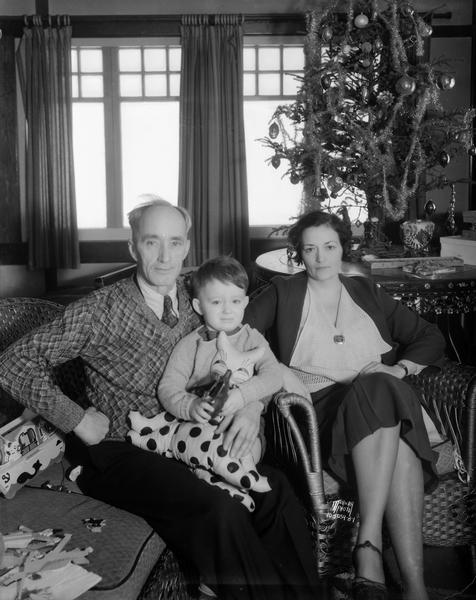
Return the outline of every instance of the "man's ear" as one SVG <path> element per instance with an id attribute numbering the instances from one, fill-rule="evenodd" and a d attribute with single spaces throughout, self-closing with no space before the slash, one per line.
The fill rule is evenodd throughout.
<path id="1" fill-rule="evenodd" d="M 136 263 L 137 261 L 137 256 L 133 240 L 129 239 L 128 242 L 128 249 L 131 256 Z"/>
<path id="2" fill-rule="evenodd" d="M 192 305 L 194 309 L 199 315 L 203 315 L 203 313 L 201 307 L 200 302 L 198 298 L 193 298 L 192 301 Z"/>
<path id="3" fill-rule="evenodd" d="M 190 239 L 187 239 L 185 245 L 185 249 L 183 259 L 185 259 L 186 258 L 188 254 L 190 249 L 190 245 L 191 243 Z"/>

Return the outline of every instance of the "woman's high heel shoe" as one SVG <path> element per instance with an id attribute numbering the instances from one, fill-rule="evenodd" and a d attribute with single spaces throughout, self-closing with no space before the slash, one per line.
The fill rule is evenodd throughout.
<path id="1" fill-rule="evenodd" d="M 353 595 L 354 600 L 388 600 L 388 592 L 386 587 L 384 584 L 356 575 L 352 585 Z M 381 550 L 374 545 L 368 540 L 355 546 L 352 553 L 354 566 L 356 569 L 356 554 L 359 549 L 368 548 L 378 553 L 382 557 Z"/>

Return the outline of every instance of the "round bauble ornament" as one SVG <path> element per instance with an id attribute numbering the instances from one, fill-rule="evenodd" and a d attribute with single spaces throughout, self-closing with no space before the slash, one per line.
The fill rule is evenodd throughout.
<path id="1" fill-rule="evenodd" d="M 444 73 L 439 76 L 439 77 L 437 81 L 437 85 L 443 90 L 447 90 L 452 89 L 455 85 L 456 82 L 454 76 L 453 76 L 449 74 L 444 74 Z"/>
<path id="2" fill-rule="evenodd" d="M 271 165 L 276 169 L 280 166 L 281 162 L 280 158 L 278 155 L 274 155 L 271 159 Z"/>
<path id="3" fill-rule="evenodd" d="M 269 137 L 272 139 L 276 139 L 279 134 L 279 127 L 275 120 L 274 122 L 272 122 L 269 128 Z"/>
<path id="4" fill-rule="evenodd" d="M 438 155 L 438 162 L 441 166 L 446 167 L 450 162 L 450 156 L 447 151 L 442 150 Z"/>
<path id="5" fill-rule="evenodd" d="M 406 3 L 405 3 L 400 6 L 400 10 L 401 14 L 407 17 L 411 17 L 414 13 L 414 11 L 413 7 Z"/>
<path id="6" fill-rule="evenodd" d="M 414 79 L 407 75 L 403 75 L 396 83 L 396 90 L 399 94 L 403 95 L 407 95 L 411 94 L 415 91 L 416 87 L 416 83 Z"/>
<path id="7" fill-rule="evenodd" d="M 326 90 L 331 86 L 332 80 L 330 76 L 326 74 L 321 77 L 321 85 L 324 90 Z"/>
<path id="8" fill-rule="evenodd" d="M 476 146 L 473 145 L 469 147 L 468 152 L 469 155 L 474 157 L 475 155 L 476 157 Z"/>
<path id="9" fill-rule="evenodd" d="M 418 28 L 419 30 L 420 35 L 425 38 L 431 36 L 433 32 L 432 26 L 428 24 L 423 21 L 422 21 Z"/>
<path id="10" fill-rule="evenodd" d="M 326 188 L 325 187 L 321 187 L 319 191 L 319 197 L 322 199 L 327 199 L 329 196 L 329 194 Z"/>
<path id="11" fill-rule="evenodd" d="M 368 58 L 364 58 L 359 61 L 362 67 L 364 68 L 368 68 L 371 64 L 371 60 Z"/>
<path id="12" fill-rule="evenodd" d="M 299 183 L 300 179 L 299 175 L 295 172 L 292 172 L 290 176 L 290 182 L 295 185 Z"/>
<path id="13" fill-rule="evenodd" d="M 332 28 L 328 26 L 326 26 L 322 31 L 321 37 L 324 42 L 330 42 L 333 37 L 334 34 Z"/>
<path id="14" fill-rule="evenodd" d="M 369 54 L 372 50 L 372 45 L 371 43 L 366 41 L 361 44 L 361 49 L 363 53 Z"/>
<path id="15" fill-rule="evenodd" d="M 363 13 L 361 13 L 355 17 L 354 21 L 354 25 L 358 28 L 366 28 L 369 22 L 368 16 Z"/>

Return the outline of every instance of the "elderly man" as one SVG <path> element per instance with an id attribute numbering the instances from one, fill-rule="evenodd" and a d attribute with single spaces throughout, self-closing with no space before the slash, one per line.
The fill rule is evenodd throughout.
<path id="1" fill-rule="evenodd" d="M 136 275 L 101 289 L 67 306 L 62 316 L 28 335 L 7 350 L 0 358 L 0 385 L 21 403 L 40 414 L 64 432 L 73 432 L 87 447 L 89 464 L 76 480 L 84 493 L 141 516 L 148 521 L 175 552 L 194 566 L 205 584 L 222 599 L 270 599 L 315 597 L 316 578 L 311 546 L 301 507 L 282 474 L 268 467 L 261 470 L 269 479 L 273 491 L 255 495 L 256 511 L 251 514 L 237 501 L 221 490 L 198 479 L 184 464 L 138 448 L 123 441 L 127 431 L 126 416 L 130 410 L 137 410 L 146 416 L 153 416 L 158 410 L 157 385 L 175 343 L 199 325 L 199 318 L 193 311 L 188 293 L 179 275 L 189 248 L 190 217 L 186 211 L 156 197 L 132 210 L 129 217 L 132 233 L 130 252 L 137 264 Z M 51 367 L 80 356 L 87 372 L 87 393 L 91 407 L 85 410 L 65 396 L 52 380 Z M 240 456 L 246 452 L 260 417 L 261 403 L 251 403 L 236 414 L 227 429 L 227 444 Z"/>

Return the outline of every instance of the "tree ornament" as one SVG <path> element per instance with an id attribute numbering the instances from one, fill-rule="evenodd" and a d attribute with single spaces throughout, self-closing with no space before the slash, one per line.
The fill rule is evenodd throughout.
<path id="1" fill-rule="evenodd" d="M 380 38 L 376 38 L 374 41 L 373 45 L 374 49 L 377 53 L 381 51 L 383 48 L 383 43 L 381 39 Z"/>
<path id="2" fill-rule="evenodd" d="M 325 187 L 321 187 L 319 191 L 319 196 L 320 198 L 325 200 L 326 199 L 329 197 L 329 194 L 326 188 Z"/>
<path id="3" fill-rule="evenodd" d="M 414 14 L 414 10 L 413 7 L 406 3 L 400 6 L 400 12 L 406 17 L 410 17 Z"/>
<path id="4" fill-rule="evenodd" d="M 300 180 L 300 179 L 299 175 L 295 172 L 292 172 L 290 176 L 290 182 L 294 185 L 298 184 Z"/>
<path id="5" fill-rule="evenodd" d="M 416 88 L 416 84 L 415 80 L 411 77 L 405 74 L 396 82 L 396 91 L 401 95 L 408 95 L 414 92 Z"/>
<path id="6" fill-rule="evenodd" d="M 356 16 L 354 20 L 354 24 L 356 27 L 361 29 L 367 27 L 369 20 L 366 14 L 360 13 L 360 14 Z"/>
<path id="7" fill-rule="evenodd" d="M 324 90 L 326 90 L 330 87 L 332 82 L 331 77 L 327 74 L 321 77 L 321 85 Z"/>
<path id="8" fill-rule="evenodd" d="M 346 56 L 350 54 L 351 50 L 351 46 L 348 44 L 346 43 L 342 45 L 341 50 L 342 54 L 346 55 Z"/>
<path id="9" fill-rule="evenodd" d="M 333 37 L 334 34 L 332 29 L 330 26 L 326 26 L 323 30 L 321 36 L 323 41 L 326 42 L 330 42 Z"/>
<path id="10" fill-rule="evenodd" d="M 468 150 L 468 154 L 473 157 L 476 156 L 476 146 L 472 145 Z"/>
<path id="11" fill-rule="evenodd" d="M 367 102 L 369 98 L 369 90 L 367 86 L 363 86 L 361 89 L 361 97 L 364 102 Z"/>
<path id="12" fill-rule="evenodd" d="M 279 127 L 275 120 L 274 122 L 272 122 L 269 128 L 269 137 L 272 139 L 276 139 L 279 134 Z"/>
<path id="13" fill-rule="evenodd" d="M 276 169 L 280 167 L 281 161 L 279 156 L 275 154 L 271 159 L 271 162 L 272 166 Z"/>
<path id="14" fill-rule="evenodd" d="M 362 67 L 367 68 L 371 65 L 371 60 L 368 58 L 364 58 L 359 61 L 362 66 Z"/>
<path id="15" fill-rule="evenodd" d="M 438 161 L 441 166 L 446 167 L 450 162 L 450 156 L 447 151 L 442 150 L 438 155 Z"/>
<path id="16" fill-rule="evenodd" d="M 424 38 L 429 37 L 432 35 L 433 31 L 432 26 L 428 24 L 421 20 L 418 28 L 419 30 L 420 35 Z"/>
<path id="17" fill-rule="evenodd" d="M 443 73 L 438 77 L 437 84 L 439 88 L 443 90 L 447 90 L 452 89 L 455 85 L 455 79 L 453 75 Z"/>
<path id="18" fill-rule="evenodd" d="M 363 53 L 369 54 L 372 50 L 372 45 L 371 43 L 366 41 L 361 44 L 361 49 Z"/>

